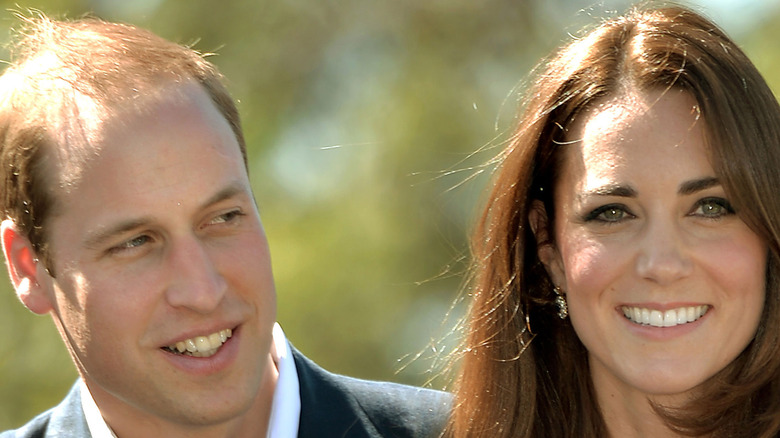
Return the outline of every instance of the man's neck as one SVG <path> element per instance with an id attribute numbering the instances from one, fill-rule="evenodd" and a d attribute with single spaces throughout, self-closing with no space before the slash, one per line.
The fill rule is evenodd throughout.
<path id="1" fill-rule="evenodd" d="M 163 436 L 173 438 L 248 438 L 265 437 L 268 431 L 275 390 L 279 374 L 277 366 L 273 359 L 273 355 L 269 355 L 268 360 L 257 396 L 247 410 L 231 420 L 216 424 L 208 425 L 191 425 L 172 422 L 157 418 L 150 419 L 140 411 L 136 411 L 136 415 L 125 415 L 114 418 L 108 418 L 104 417 L 109 427 L 118 438 L 143 438 L 151 436 Z"/>

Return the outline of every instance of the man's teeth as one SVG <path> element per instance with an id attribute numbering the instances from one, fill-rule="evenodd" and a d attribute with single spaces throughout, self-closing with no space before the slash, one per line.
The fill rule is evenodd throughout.
<path id="1" fill-rule="evenodd" d="M 219 348 L 223 344 L 232 336 L 232 329 L 226 329 L 206 336 L 198 336 L 194 338 L 187 339 L 168 346 L 167 349 L 173 352 L 196 357 L 209 357 L 216 353 Z"/>
<path id="2" fill-rule="evenodd" d="M 704 315 L 708 310 L 710 306 L 704 305 L 694 306 L 684 307 L 662 311 L 644 308 L 623 306 L 622 310 L 626 318 L 635 323 L 657 327 L 670 327 L 695 321 Z"/>

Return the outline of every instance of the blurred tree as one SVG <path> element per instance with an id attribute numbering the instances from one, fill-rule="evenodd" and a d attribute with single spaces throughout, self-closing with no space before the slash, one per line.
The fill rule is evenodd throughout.
<path id="1" fill-rule="evenodd" d="M 459 292 L 466 263 L 467 233 L 490 169 L 482 166 L 500 147 L 518 106 L 515 91 L 539 58 L 608 8 L 622 9 L 621 4 L 584 10 L 572 0 L 449 0 L 372 2 L 362 0 L 324 1 L 310 0 L 217 2 L 201 0 L 74 0 L 26 1 L 0 1 L 0 9 L 38 8 L 50 15 L 76 17 L 90 11 L 101 18 L 135 23 L 177 42 L 194 43 L 199 50 L 218 53 L 211 59 L 220 67 L 240 105 L 248 141 L 254 187 L 271 246 L 279 303 L 279 320 L 291 341 L 327 369 L 356 376 L 441 386 L 445 379 L 435 379 L 438 367 L 458 338 L 452 327 L 463 311 L 459 305 L 444 319 Z M 0 294 L 0 329 L 8 334 L 0 344 L 0 430 L 17 426 L 60 399 L 76 375 L 52 323 L 25 311 L 5 282 Z M 0 36 L 4 41 L 15 21 L 11 12 L 0 14 Z M 766 16 L 766 24 L 780 19 Z"/>

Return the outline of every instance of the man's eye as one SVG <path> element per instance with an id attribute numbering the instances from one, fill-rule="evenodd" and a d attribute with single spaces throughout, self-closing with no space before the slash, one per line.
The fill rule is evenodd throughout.
<path id="1" fill-rule="evenodd" d="M 211 224 L 229 223 L 244 215 L 244 214 L 241 210 L 237 209 L 238 210 L 232 210 L 225 213 L 219 215 L 213 219 L 212 218 Z"/>
<path id="2" fill-rule="evenodd" d="M 121 245 L 122 247 L 127 248 L 132 248 L 139 247 L 147 243 L 150 239 L 148 236 L 144 235 L 133 238 Z"/>
<path id="3" fill-rule="evenodd" d="M 145 235 L 140 235 L 113 247 L 108 251 L 115 253 L 132 250 L 140 247 L 150 242 L 152 237 Z"/>

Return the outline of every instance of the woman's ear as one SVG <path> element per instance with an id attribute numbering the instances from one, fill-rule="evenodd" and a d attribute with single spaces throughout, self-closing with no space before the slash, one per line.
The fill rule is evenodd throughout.
<path id="1" fill-rule="evenodd" d="M 0 236 L 2 240 L 2 246 L 10 277 L 20 301 L 31 311 L 37 314 L 46 314 L 53 308 L 50 298 L 46 291 L 41 285 L 39 275 L 47 275 L 39 273 L 39 262 L 31 243 L 27 237 L 20 233 L 13 220 L 5 219 L 0 226 Z"/>
<path id="2" fill-rule="evenodd" d="M 540 260 L 544 265 L 554 285 L 566 291 L 565 278 L 565 272 L 562 259 L 556 245 L 551 237 L 553 230 L 553 224 L 549 223 L 547 212 L 543 203 L 538 200 L 536 200 L 532 203 L 528 218 L 531 229 L 535 237 L 537 245 L 537 254 Z"/>

